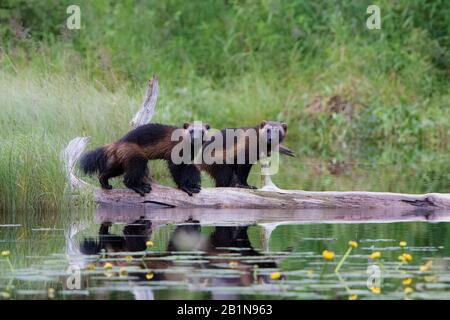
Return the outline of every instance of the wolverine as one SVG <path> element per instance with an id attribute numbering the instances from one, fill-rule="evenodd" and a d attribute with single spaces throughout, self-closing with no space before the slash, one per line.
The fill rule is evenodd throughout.
<path id="1" fill-rule="evenodd" d="M 201 146 L 210 127 L 209 124 L 185 123 L 181 129 L 175 126 L 153 123 L 136 127 L 119 140 L 87 153 L 81 158 L 80 167 L 87 174 L 97 173 L 101 187 L 105 189 L 112 189 L 108 179 L 124 174 L 124 185 L 143 196 L 151 191 L 150 174 L 147 164 L 149 160 L 163 159 L 167 161 L 169 170 L 174 181 L 179 188 L 191 196 L 195 193 L 199 193 L 201 189 L 201 178 L 199 169 L 192 162 L 195 156 L 192 151 L 188 161 L 176 164 L 172 160 L 172 150 L 181 143 L 188 143 L 189 150 L 194 150 L 193 146 L 199 142 Z M 174 141 L 172 136 L 176 133 L 180 133 L 179 139 Z M 175 132 L 175 130 L 181 130 L 181 132 Z"/>
<path id="2" fill-rule="evenodd" d="M 247 181 L 252 165 L 262 158 L 269 157 L 272 150 L 278 149 L 279 153 L 294 157 L 294 155 L 291 150 L 281 144 L 287 133 L 287 124 L 274 121 L 263 121 L 259 126 L 253 127 L 223 129 L 211 137 L 211 139 L 205 142 L 203 148 L 203 161 L 199 166 L 201 170 L 206 172 L 213 178 L 216 187 L 236 187 L 241 188 L 256 189 L 256 187 L 249 185 Z"/>

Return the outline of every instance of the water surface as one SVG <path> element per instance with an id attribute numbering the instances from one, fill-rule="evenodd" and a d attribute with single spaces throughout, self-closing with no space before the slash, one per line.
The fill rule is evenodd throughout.
<path id="1" fill-rule="evenodd" d="M 17 221 L 0 221 L 0 250 L 10 250 L 10 257 L 0 258 L 0 298 L 5 299 L 254 299 L 262 298 L 269 299 L 450 299 L 450 245 L 450 211 L 342 210 L 203 210 L 112 208 L 104 207 L 91 212 L 78 212 L 60 213 L 51 217 L 31 217 Z M 358 247 L 351 250 L 336 273 L 335 268 L 349 249 L 349 240 L 358 241 Z M 332 260 L 325 259 L 322 254 L 325 249 L 335 254 Z M 408 253 L 413 260 L 401 262 L 398 257 Z M 379 252 L 381 256 L 378 260 L 369 257 L 374 252 Z M 407 241 L 406 247 L 400 247 L 400 241 Z"/>

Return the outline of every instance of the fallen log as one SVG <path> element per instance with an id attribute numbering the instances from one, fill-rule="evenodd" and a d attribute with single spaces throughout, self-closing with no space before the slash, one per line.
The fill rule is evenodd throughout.
<path id="1" fill-rule="evenodd" d="M 261 162 L 262 189 L 256 190 L 229 188 L 204 188 L 200 193 L 190 197 L 184 192 L 170 187 L 154 184 L 152 186 L 152 192 L 143 197 L 128 189 L 103 190 L 98 188 L 94 192 L 94 198 L 97 203 L 105 205 L 124 206 L 188 208 L 234 208 L 257 209 L 309 209 L 332 208 L 393 208 L 410 210 L 423 209 L 450 209 L 450 194 L 433 193 L 420 195 L 379 192 L 310 192 L 299 190 L 281 190 L 272 181 L 268 170 L 270 158 Z M 75 175 L 75 168 L 79 158 L 89 142 L 89 137 L 77 137 L 71 141 L 62 153 L 62 158 L 71 189 L 94 188 Z M 153 116 L 158 94 L 158 78 L 154 76 L 150 81 L 141 107 L 131 122 L 132 128 L 148 123 Z"/>
<path id="2" fill-rule="evenodd" d="M 291 190 L 275 191 L 254 190 L 233 188 L 203 188 L 201 192 L 191 197 L 184 192 L 170 187 L 154 184 L 151 193 L 143 197 L 128 189 L 96 190 L 94 196 L 97 202 L 104 205 L 127 206 L 145 206 L 149 207 L 162 206 L 177 208 L 230 208 L 253 209 L 295 209 L 340 208 L 385 208 L 408 209 L 450 209 L 450 194 L 442 194 L 434 193 L 419 195 L 376 192 L 312 192 Z"/>

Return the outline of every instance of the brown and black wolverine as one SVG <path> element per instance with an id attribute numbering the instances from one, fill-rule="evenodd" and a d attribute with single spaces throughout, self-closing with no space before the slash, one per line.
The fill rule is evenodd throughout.
<path id="1" fill-rule="evenodd" d="M 210 140 L 204 143 L 203 149 L 204 155 L 208 153 L 208 147 L 218 139 L 220 134 L 223 142 L 222 148 L 219 148 L 212 153 L 215 159 L 221 159 L 223 163 L 217 162 L 209 164 L 204 160 L 200 166 L 201 170 L 206 172 L 214 179 L 216 187 L 233 187 L 255 189 L 257 188 L 249 185 L 247 181 L 252 165 L 256 163 L 259 159 L 270 156 L 271 149 L 278 149 L 279 153 L 294 157 L 294 155 L 290 150 L 281 144 L 287 133 L 287 124 L 273 121 L 264 121 L 256 127 L 238 128 L 232 128 L 224 129 L 212 136 Z M 233 142 L 227 144 L 227 130 L 233 130 L 236 134 Z M 252 132 L 257 136 L 252 145 L 254 154 L 252 158 L 250 154 L 251 141 L 248 137 Z M 241 155 L 241 163 L 238 162 L 239 155 Z"/>
<path id="2" fill-rule="evenodd" d="M 209 125 L 192 124 L 184 123 L 182 137 L 179 141 L 172 141 L 172 133 L 179 128 L 173 126 L 153 123 L 138 127 L 128 133 L 124 137 L 117 141 L 87 153 L 81 159 L 80 166 L 83 171 L 90 174 L 97 172 L 100 184 L 105 189 L 112 189 L 108 179 L 124 174 L 124 185 L 143 196 L 151 191 L 151 187 L 147 162 L 158 159 L 167 160 L 168 166 L 173 179 L 179 188 L 190 195 L 201 191 L 201 178 L 199 169 L 192 163 L 173 164 L 171 156 L 172 150 L 182 139 L 193 146 L 196 140 L 203 142 L 203 138 L 209 128 Z M 196 154 L 191 154 L 192 161 Z"/>

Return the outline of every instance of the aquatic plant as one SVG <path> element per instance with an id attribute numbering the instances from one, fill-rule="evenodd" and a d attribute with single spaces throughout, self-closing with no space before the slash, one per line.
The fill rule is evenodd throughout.
<path id="1" fill-rule="evenodd" d="M 332 251 L 326 250 L 325 249 L 322 253 L 323 258 L 327 260 L 333 260 L 335 256 L 335 253 Z"/>
<path id="2" fill-rule="evenodd" d="M 373 260 L 380 259 L 381 255 L 381 252 L 377 251 L 376 251 L 372 253 L 371 253 L 369 257 L 369 258 Z"/>

